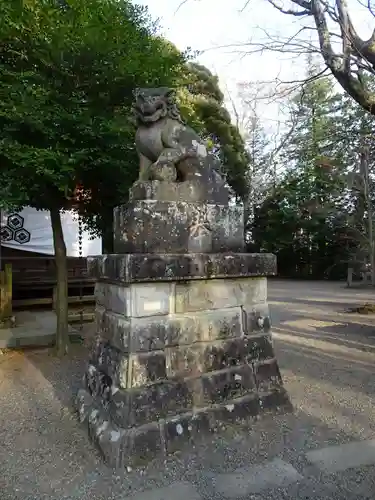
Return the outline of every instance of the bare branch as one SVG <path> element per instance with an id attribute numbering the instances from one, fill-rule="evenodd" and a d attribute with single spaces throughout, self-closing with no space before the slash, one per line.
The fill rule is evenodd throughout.
<path id="1" fill-rule="evenodd" d="M 311 5 L 313 0 L 312 1 L 302 0 L 291 0 L 293 3 L 304 9 L 312 11 L 311 10 Z"/>
<path id="2" fill-rule="evenodd" d="M 318 36 L 320 51 L 327 66 L 346 92 L 358 102 L 361 106 L 372 114 L 375 114 L 375 94 L 370 91 L 362 73 L 367 72 L 373 75 L 375 71 L 375 29 L 369 40 L 364 41 L 360 38 L 355 30 L 349 15 L 347 0 L 334 0 L 337 11 L 325 0 L 312 0 L 308 2 L 304 0 L 289 0 L 294 4 L 307 10 L 313 16 Z M 328 26 L 328 19 L 334 21 L 340 34 L 342 49 L 341 53 L 336 53 L 333 47 L 332 42 L 334 35 Z M 291 53 L 299 52 L 294 45 L 298 44 L 301 53 L 301 47 L 306 48 L 305 44 L 299 44 L 299 40 L 294 40 L 289 48 Z M 279 10 L 276 0 L 268 0 L 270 4 Z M 369 0 L 367 0 L 367 7 L 370 13 L 372 8 Z M 293 15 L 293 11 L 282 9 L 287 14 Z M 280 50 L 281 44 L 275 48 Z M 275 49 L 274 45 L 271 50 Z"/>
<path id="3" fill-rule="evenodd" d="M 295 117 L 288 131 L 284 136 L 282 140 L 280 141 L 278 146 L 272 151 L 271 156 L 271 161 L 274 161 L 279 152 L 281 151 L 288 142 L 290 138 L 293 134 L 295 130 L 297 123 L 297 117 Z"/>
<path id="4" fill-rule="evenodd" d="M 240 119 L 239 117 L 239 113 L 237 109 L 237 107 L 232 96 L 232 94 L 229 90 L 228 86 L 226 84 L 226 92 L 228 96 L 231 103 L 232 109 L 235 116 L 237 129 L 238 128 L 239 128 Z"/>
<path id="5" fill-rule="evenodd" d="M 174 13 L 174 15 L 178 13 L 178 11 L 190 0 L 182 0 L 178 6 L 177 7 Z"/>
<path id="6" fill-rule="evenodd" d="M 247 0 L 243 6 L 240 10 L 240 13 L 242 13 L 248 6 L 250 2 L 250 0 Z"/>
<path id="7" fill-rule="evenodd" d="M 368 40 L 363 40 L 356 31 L 349 14 L 348 0 L 290 0 L 292 8 L 287 8 L 277 0 L 267 0 L 270 5 L 283 14 L 301 18 L 305 16 L 314 18 L 315 28 L 304 27 L 296 34 L 288 39 L 281 40 L 280 37 L 273 37 L 267 34 L 267 41 L 253 42 L 229 45 L 215 48 L 249 48 L 237 54 L 242 58 L 255 53 L 261 54 L 265 51 L 272 51 L 285 54 L 298 55 L 316 53 L 321 54 L 327 67 L 342 87 L 355 101 L 372 114 L 375 115 L 375 93 L 370 87 L 365 75 L 375 75 L 375 29 Z M 317 32 L 319 44 L 316 48 L 314 44 L 299 36 L 302 32 L 312 29 Z M 375 8 L 371 0 L 358 0 L 360 4 L 366 8 L 371 15 L 375 18 Z M 241 12 L 250 4 L 250 0 L 244 0 L 244 4 L 240 11 Z M 338 50 L 335 42 L 338 37 L 341 41 L 341 49 Z M 182 0 L 179 8 L 184 4 L 189 0 Z M 334 27 L 330 26 L 333 21 Z"/>
<path id="8" fill-rule="evenodd" d="M 282 13 L 292 15 L 298 17 L 307 16 L 312 15 L 311 12 L 310 8 L 305 8 L 305 9 L 301 11 L 297 11 L 289 9 L 285 10 L 274 1 L 276 0 L 268 0 L 270 4 Z M 306 4 L 308 3 L 307 1 Z"/>
<path id="9" fill-rule="evenodd" d="M 329 70 L 327 67 L 325 68 L 316 74 L 302 80 L 298 80 L 286 81 L 283 83 L 288 84 L 297 84 L 306 85 L 323 77 L 324 76 L 326 76 L 326 74 Z"/>
<path id="10" fill-rule="evenodd" d="M 329 4 L 329 0 L 321 0 L 322 3 L 325 9 L 325 10 L 331 19 L 335 22 L 339 22 L 338 16 L 335 8 L 333 7 Z"/>
<path id="11" fill-rule="evenodd" d="M 242 43 L 236 43 L 205 48 L 200 52 L 201 54 L 216 50 L 229 49 L 234 49 L 225 52 L 228 54 L 232 53 L 244 57 L 251 54 L 267 52 L 278 52 L 286 54 L 295 54 L 297 55 L 315 53 L 319 54 L 320 50 L 318 46 L 316 46 L 304 39 L 298 39 L 294 37 L 287 39 L 274 38 L 266 32 L 267 40 L 255 42 L 250 41 Z M 248 48 L 249 49 L 240 51 L 237 49 Z M 303 30 L 311 29 L 313 28 L 303 28 Z"/>

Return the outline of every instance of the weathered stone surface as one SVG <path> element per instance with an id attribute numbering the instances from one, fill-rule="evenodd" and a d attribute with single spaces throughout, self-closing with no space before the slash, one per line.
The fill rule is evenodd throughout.
<path id="1" fill-rule="evenodd" d="M 263 327 L 269 323 L 263 320 L 263 316 L 260 316 L 261 321 L 254 321 L 247 325 L 241 322 L 244 314 L 240 307 L 236 307 L 207 311 L 200 311 L 196 313 L 180 314 L 171 314 L 159 316 L 125 318 L 109 311 L 105 311 L 104 308 L 98 307 L 96 309 L 98 334 L 103 342 L 108 340 L 113 347 L 123 352 L 147 352 L 174 346 L 189 345 L 199 342 L 204 342 L 239 337 L 250 334 L 258 334 L 269 331 Z M 263 343 L 265 349 L 268 344 Z M 273 348 L 270 343 L 269 349 Z"/>
<path id="2" fill-rule="evenodd" d="M 141 318 L 131 318 L 131 336 L 130 340 L 131 350 L 133 353 L 142 352 L 147 352 L 155 350 L 162 350 L 168 343 L 169 330 L 173 328 L 173 319 L 169 316 L 153 316 Z"/>
<path id="3" fill-rule="evenodd" d="M 166 316 L 155 316 L 143 318 L 131 318 L 131 352 L 147 351 L 159 349 L 166 347 L 192 344 L 196 342 L 207 341 L 243 336 L 242 313 L 241 307 L 233 307 L 221 310 L 203 311 L 192 314 L 170 314 Z"/>
<path id="4" fill-rule="evenodd" d="M 163 380 L 167 378 L 166 359 L 166 355 L 164 351 L 152 351 L 147 353 L 131 354 L 129 357 L 129 365 L 130 363 L 129 371 L 128 388 L 145 386 L 149 384 Z"/>
<path id="5" fill-rule="evenodd" d="M 165 449 L 161 437 L 161 431 L 158 423 L 153 422 L 142 426 L 128 430 L 125 437 L 122 453 L 122 464 L 138 465 L 145 463 L 151 460 L 159 454 L 164 453 Z"/>
<path id="6" fill-rule="evenodd" d="M 130 298 L 129 289 L 121 285 L 101 282 L 97 282 L 95 285 L 95 295 L 96 305 L 104 307 L 105 309 L 125 316 L 130 314 Z"/>
<path id="7" fill-rule="evenodd" d="M 184 254 L 189 253 L 242 252 L 244 248 L 244 237 L 243 208 L 235 206 L 215 205 L 209 205 L 205 203 L 163 202 L 152 200 L 145 200 L 114 208 L 114 247 L 115 253 L 139 253 L 143 254 L 168 253 Z"/>
<path id="8" fill-rule="evenodd" d="M 167 360 L 167 373 L 169 378 L 196 376 L 208 372 L 220 370 L 233 366 L 238 365 L 243 361 L 243 339 L 235 339 L 221 340 L 213 342 L 201 342 L 190 345 L 174 347 L 165 349 Z"/>
<path id="9" fill-rule="evenodd" d="M 203 388 L 203 392 L 205 399 L 205 406 L 222 403 L 228 400 L 243 396 L 247 394 L 255 393 L 256 387 L 252 367 L 246 364 L 244 365 L 238 366 L 206 374 L 200 378 Z"/>
<path id="10" fill-rule="evenodd" d="M 99 337 L 99 341 L 91 354 L 90 364 L 92 371 L 94 368 L 111 378 L 111 385 L 118 387 L 128 387 L 128 376 L 129 366 L 128 355 L 123 353 L 108 342 L 102 341 Z"/>
<path id="11" fill-rule="evenodd" d="M 91 409 L 94 403 L 93 397 L 83 388 L 80 388 L 75 398 L 75 407 L 78 411 L 79 417 L 80 422 L 82 423 L 88 420 L 88 416 Z"/>
<path id="12" fill-rule="evenodd" d="M 279 390 L 283 386 L 280 371 L 276 359 L 271 360 L 258 363 L 254 363 L 253 366 L 257 388 L 260 393 L 268 393 Z"/>
<path id="13" fill-rule="evenodd" d="M 114 422 L 124 428 L 138 426 L 172 416 L 185 411 L 192 406 L 193 400 L 193 395 L 185 382 L 165 381 L 148 386 L 126 390 L 118 390 L 111 398 L 109 404 L 109 411 Z"/>
<path id="14" fill-rule="evenodd" d="M 204 372 L 210 372 L 240 365 L 243 361 L 243 338 L 238 339 L 231 339 L 208 343 L 204 348 L 203 354 Z"/>
<path id="15" fill-rule="evenodd" d="M 173 285 L 170 283 L 134 283 L 130 288 L 123 285 L 115 285 L 109 282 L 102 281 L 97 283 L 96 288 L 96 302 L 98 306 L 102 307 L 108 311 L 119 314 L 125 317 L 141 317 L 170 313 L 170 301 L 173 291 Z M 100 308 L 98 313 L 100 316 Z"/>
<path id="16" fill-rule="evenodd" d="M 220 423 L 229 421 L 233 423 L 257 416 L 262 412 L 281 408 L 285 411 L 292 411 L 292 407 L 284 389 L 279 390 L 259 397 L 254 393 L 231 400 L 227 398 L 225 402 L 196 410 L 182 413 L 156 421 L 140 424 L 146 417 L 143 413 L 136 427 L 123 428 L 114 422 L 110 413 L 98 406 L 94 399 L 84 390 L 79 391 L 75 403 L 77 410 L 81 417 L 81 421 L 87 424 L 91 438 L 98 446 L 108 465 L 114 467 L 143 464 L 158 455 L 172 452 L 201 440 L 207 433 L 218 430 Z"/>
<path id="17" fill-rule="evenodd" d="M 122 453 L 123 437 L 126 433 L 126 431 L 115 426 L 109 419 L 107 420 L 105 412 L 95 401 L 89 393 L 83 389 L 80 389 L 75 400 L 75 406 L 80 416 L 80 421 L 87 424 L 89 434 L 92 440 L 98 447 L 103 457 L 108 465 L 115 468 L 122 465 Z M 103 425 L 103 422 L 108 422 Z"/>
<path id="18" fill-rule="evenodd" d="M 235 423 L 241 421 L 246 420 L 250 417 L 257 417 L 261 411 L 261 408 L 259 403 L 259 399 L 256 393 L 252 393 L 241 397 L 230 400 L 229 399 L 220 405 L 217 405 L 208 409 L 209 416 L 212 419 L 213 425 L 223 422 Z"/>
<path id="19" fill-rule="evenodd" d="M 251 279 L 245 279 L 207 280 L 203 280 L 185 283 L 176 283 L 176 312 L 179 313 L 193 312 L 205 310 L 216 309 L 220 310 L 228 308 L 246 306 L 251 307 L 251 304 L 265 302 L 267 295 L 267 286 L 265 278 Z M 252 308 L 248 310 L 252 313 Z"/>
<path id="20" fill-rule="evenodd" d="M 89 276 L 101 281 L 117 282 L 116 284 L 137 282 L 195 280 L 201 280 L 219 278 L 264 277 L 276 274 L 276 257 L 272 254 L 233 254 L 229 253 L 211 254 L 197 253 L 199 254 L 114 254 L 91 257 L 87 258 Z"/>
<path id="21" fill-rule="evenodd" d="M 212 204 L 228 205 L 229 197 L 229 193 L 227 188 L 223 183 L 211 182 L 207 178 L 207 182 L 202 182 L 201 178 L 187 181 L 174 183 L 156 180 L 152 181 L 138 181 L 134 183 L 129 192 L 129 197 L 130 201 L 147 200 L 156 200 L 164 202 L 194 202 L 192 203 L 202 202 Z"/>
<path id="22" fill-rule="evenodd" d="M 244 306 L 243 313 L 243 322 L 245 331 L 249 334 L 252 333 L 256 334 L 261 332 L 266 333 L 270 332 L 271 326 L 271 321 L 269 312 L 269 308 L 267 303 L 262 303 L 254 304 L 248 303 Z"/>
<path id="23" fill-rule="evenodd" d="M 105 372 L 101 371 L 93 364 L 89 364 L 88 368 L 84 376 L 84 386 L 92 397 L 96 398 L 102 404 L 106 404 L 109 400 L 111 391 L 113 384 L 112 378 L 108 376 Z"/>
<path id="24" fill-rule="evenodd" d="M 291 410 L 291 405 L 283 386 L 273 350 L 267 301 L 267 286 L 265 277 L 241 277 L 237 278 L 155 282 L 151 283 L 124 282 L 116 285 L 127 289 L 126 293 L 115 289 L 109 280 L 101 282 L 101 303 L 105 304 L 105 297 L 126 298 L 124 310 L 127 316 L 108 310 L 102 305 L 97 306 L 99 340 L 85 376 L 85 386 L 93 401 L 92 408 L 100 411 L 92 416 L 87 406 L 81 405 L 82 420 L 91 418 L 89 427 L 92 438 L 100 447 L 104 456 L 113 452 L 110 462 L 128 464 L 139 463 L 160 453 L 172 451 L 201 438 L 201 433 L 220 428 L 220 420 L 236 422 L 270 410 Z M 112 443 L 110 436 L 120 437 Z"/>
<path id="25" fill-rule="evenodd" d="M 259 404 L 261 412 L 267 412 L 271 413 L 280 412 L 286 413 L 287 412 L 293 412 L 293 406 L 284 387 L 279 387 L 279 389 L 267 394 L 263 394 L 259 396 Z"/>
<path id="26" fill-rule="evenodd" d="M 201 312 L 190 314 L 177 314 L 173 316 L 173 319 L 178 326 L 170 330 L 168 340 L 168 346 L 190 344 L 197 342 L 213 341 L 221 339 L 228 339 L 234 337 L 238 337 L 243 334 L 243 330 L 241 308 L 237 307 Z"/>
<path id="27" fill-rule="evenodd" d="M 201 440 L 205 433 L 210 432 L 210 422 L 209 417 L 206 411 L 202 410 L 201 411 L 191 412 L 179 415 L 166 421 L 164 427 L 164 434 L 166 449 L 167 453 L 171 453 L 187 445 Z"/>
<path id="28" fill-rule="evenodd" d="M 123 454 L 124 440 L 126 443 L 127 432 L 123 429 L 119 428 L 111 423 L 97 436 L 96 443 L 106 463 L 109 467 L 118 468 L 123 466 Z"/>
<path id="29" fill-rule="evenodd" d="M 129 339 L 131 327 L 131 324 L 129 319 L 122 315 L 111 312 L 113 311 L 107 310 L 101 306 L 96 306 L 95 311 L 96 330 L 98 335 L 104 340 L 110 342 L 115 348 L 124 352 L 128 352 L 129 348 Z"/>
<path id="30" fill-rule="evenodd" d="M 204 353 L 202 344 L 196 344 L 165 349 L 167 360 L 167 372 L 168 378 L 182 378 L 192 376 L 197 376 L 204 372 L 204 360 L 203 355 Z"/>
<path id="31" fill-rule="evenodd" d="M 248 363 L 257 362 L 272 359 L 274 358 L 274 352 L 272 340 L 271 335 L 258 334 L 260 335 L 248 337 L 243 337 L 244 349 L 244 360 Z"/>
<path id="32" fill-rule="evenodd" d="M 269 310 L 265 302 L 253 303 L 266 300 L 266 283 L 265 279 L 205 280 L 173 284 L 169 283 L 141 284 L 129 285 L 127 294 L 130 298 L 128 306 L 129 313 L 128 317 L 114 313 L 100 306 L 96 307 L 96 320 L 98 333 L 105 339 L 110 341 L 118 348 L 126 352 L 129 347 L 129 334 L 133 352 L 157 349 L 169 346 L 230 337 L 253 333 L 268 332 L 270 328 Z M 102 289 L 113 285 L 104 281 Z"/>
<path id="33" fill-rule="evenodd" d="M 105 410 L 102 407 L 91 410 L 88 416 L 88 431 L 90 436 L 94 442 L 97 442 L 100 435 L 109 427 L 110 423 L 108 419 L 108 416 Z"/>
<path id="34" fill-rule="evenodd" d="M 99 377 L 103 374 L 110 378 L 110 385 L 116 388 L 128 389 L 134 387 L 139 387 L 144 386 L 166 379 L 166 355 L 164 351 L 154 351 L 136 354 L 128 354 L 122 353 L 116 349 L 111 345 L 104 343 L 100 343 L 91 356 L 90 373 L 90 383 L 98 393 L 98 384 L 102 384 Z"/>
<path id="35" fill-rule="evenodd" d="M 274 353 L 270 337 L 260 335 L 256 337 L 243 337 L 212 342 L 200 342 L 189 345 L 184 345 L 165 349 L 167 364 L 167 375 L 171 378 L 191 377 L 198 376 L 205 373 L 236 367 L 242 365 L 262 362 L 267 360 L 274 359 Z M 263 371 L 267 370 L 263 367 Z M 263 379 L 260 374 L 260 379 Z"/>

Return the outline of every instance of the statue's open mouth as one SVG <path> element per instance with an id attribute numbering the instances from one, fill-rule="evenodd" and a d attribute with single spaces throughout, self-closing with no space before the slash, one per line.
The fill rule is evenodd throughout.
<path id="1" fill-rule="evenodd" d="M 142 103 L 138 104 L 135 108 L 139 118 L 141 122 L 146 123 L 152 123 L 160 119 L 166 115 L 167 109 L 163 101 L 162 102 L 150 104 L 146 103 Z"/>
<path id="2" fill-rule="evenodd" d="M 163 109 L 164 108 L 164 104 L 160 102 L 161 103 L 159 103 L 155 105 L 146 105 L 148 104 L 140 105 L 138 108 L 139 111 L 142 115 L 147 116 L 151 116 L 158 111 Z"/>

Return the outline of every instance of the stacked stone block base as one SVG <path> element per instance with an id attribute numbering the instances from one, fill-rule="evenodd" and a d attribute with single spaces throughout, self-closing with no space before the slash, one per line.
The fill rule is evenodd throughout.
<path id="1" fill-rule="evenodd" d="M 128 279 L 114 279 L 119 260 L 123 259 L 122 270 L 128 266 L 129 256 L 116 256 L 97 257 L 91 264 L 98 279 L 96 287 L 96 306 L 97 341 L 84 378 L 84 386 L 77 395 L 77 407 L 82 422 L 87 422 L 90 435 L 97 444 L 109 464 L 113 466 L 132 465 L 152 459 L 157 455 L 172 452 L 186 444 L 200 439 L 201 433 L 214 431 L 220 421 L 232 421 L 257 416 L 268 409 L 278 407 L 291 408 L 284 389 L 272 345 L 267 297 L 267 281 L 259 267 L 259 256 L 254 255 L 253 260 L 259 270 L 246 278 L 238 271 L 218 279 L 202 276 L 202 266 L 196 267 L 183 279 L 170 273 L 168 278 L 161 273 L 151 284 L 138 279 L 134 273 L 125 273 Z M 165 272 L 165 266 L 158 266 L 159 272 Z M 244 256 L 239 255 L 236 259 L 243 263 Z M 265 262 L 274 256 L 262 256 Z"/>

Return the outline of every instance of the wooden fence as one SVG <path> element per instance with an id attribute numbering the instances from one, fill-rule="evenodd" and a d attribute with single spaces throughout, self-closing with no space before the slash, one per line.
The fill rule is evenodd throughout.
<path id="1" fill-rule="evenodd" d="M 12 317 L 12 265 L 7 263 L 4 267 L 4 271 L 0 271 L 0 322 L 4 323 L 10 318 Z"/>

